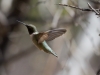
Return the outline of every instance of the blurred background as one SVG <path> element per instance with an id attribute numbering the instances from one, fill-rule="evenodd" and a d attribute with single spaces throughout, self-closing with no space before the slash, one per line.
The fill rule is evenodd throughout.
<path id="1" fill-rule="evenodd" d="M 100 8 L 100 4 L 99 0 L 0 0 L 0 75 L 96 75 L 98 71 L 99 73 L 100 65 L 100 35 L 99 37 L 100 31 L 100 20 L 99 16 L 92 12 L 83 11 L 63 6 L 57 5 L 55 5 L 59 3 L 71 5 L 82 8 L 89 8 L 87 4 L 88 1 L 94 8 L 98 9 Z M 39 49 L 35 47 L 30 38 L 27 28 L 23 25 L 15 21 L 19 20 L 28 24 L 32 24 L 36 26 L 38 30 L 38 31 L 42 32 L 53 28 L 66 28 L 67 32 L 63 35 L 49 42 L 47 42 L 52 49 L 57 53 L 58 57 L 59 58 L 57 58 L 52 55 L 39 50 Z"/>

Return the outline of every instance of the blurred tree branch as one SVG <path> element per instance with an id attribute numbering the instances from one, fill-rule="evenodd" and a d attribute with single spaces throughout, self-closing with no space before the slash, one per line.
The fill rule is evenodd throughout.
<path id="1" fill-rule="evenodd" d="M 89 7 L 89 10 L 88 8 L 86 9 L 74 6 L 70 5 L 64 4 L 63 4 L 60 3 L 56 5 L 66 6 L 77 9 L 84 11 L 91 11 L 96 13 L 96 15 L 100 15 L 99 11 L 100 13 L 100 9 L 97 9 L 93 8 L 91 4 L 89 3 L 87 3 Z"/>
<path id="2" fill-rule="evenodd" d="M 1 59 L 0 62 L 3 62 L 4 61 L 5 53 L 7 49 L 6 48 L 9 41 L 9 38 L 8 37 L 10 34 L 14 29 L 14 28 L 18 27 L 18 23 L 16 21 L 17 19 L 21 19 L 25 16 L 21 14 L 23 14 L 20 8 L 21 8 L 24 3 L 28 4 L 29 2 L 29 0 L 16 0 L 12 1 L 11 5 L 12 3 L 12 7 L 9 9 L 12 10 L 8 12 L 6 16 L 5 14 L 5 17 L 7 21 L 7 22 L 3 20 L 2 19 L 1 21 L 2 17 L 0 19 L 1 24 L 0 25 L 0 42 L 1 40 L 0 45 L 0 52 L 2 53 L 2 57 L 0 59 Z M 4 21 L 5 24 L 6 22 L 6 25 L 1 22 Z M 2 2 L 1 1 L 1 3 L 2 3 Z M 2 8 L 3 10 L 3 7 Z"/>

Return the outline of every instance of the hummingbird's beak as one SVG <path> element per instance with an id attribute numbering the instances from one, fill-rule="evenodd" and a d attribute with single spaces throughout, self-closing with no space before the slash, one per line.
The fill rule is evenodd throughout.
<path id="1" fill-rule="evenodd" d="M 34 30 L 32 26 L 25 23 L 18 20 L 15 20 L 18 22 L 26 26 L 30 35 L 34 32 Z"/>
<path id="2" fill-rule="evenodd" d="M 24 25 L 28 25 L 27 24 L 18 20 L 15 20 L 18 22 Z"/>

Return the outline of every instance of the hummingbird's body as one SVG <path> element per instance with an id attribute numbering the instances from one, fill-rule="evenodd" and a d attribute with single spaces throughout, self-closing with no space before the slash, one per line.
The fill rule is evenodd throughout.
<path id="1" fill-rule="evenodd" d="M 43 33 L 37 31 L 36 27 L 34 25 L 30 24 L 26 24 L 22 22 L 17 20 L 19 22 L 23 24 L 27 27 L 31 38 L 35 46 L 41 50 L 45 51 L 44 52 L 52 54 L 57 57 L 57 54 L 50 48 L 46 42 L 47 41 L 49 41 L 55 39 L 55 38 L 60 36 L 66 32 L 66 29 L 61 29 L 63 28 L 57 29 L 49 30 L 45 32 L 41 32 Z"/>
<path id="2" fill-rule="evenodd" d="M 41 50 L 45 51 L 44 52 L 52 54 L 57 57 L 57 54 L 50 48 L 46 42 L 47 41 L 44 41 L 40 43 L 38 43 L 38 39 L 39 40 L 37 35 L 40 33 L 36 32 L 30 35 L 33 42 L 35 46 Z"/>

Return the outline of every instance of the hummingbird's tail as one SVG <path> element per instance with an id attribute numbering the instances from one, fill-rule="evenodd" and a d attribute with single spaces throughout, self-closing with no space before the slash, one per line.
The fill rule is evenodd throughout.
<path id="1" fill-rule="evenodd" d="M 51 49 L 43 49 L 44 52 L 51 54 L 57 57 L 59 56 L 50 48 Z"/>
<path id="2" fill-rule="evenodd" d="M 57 57 L 59 56 L 53 51 L 49 53 L 53 55 Z"/>

